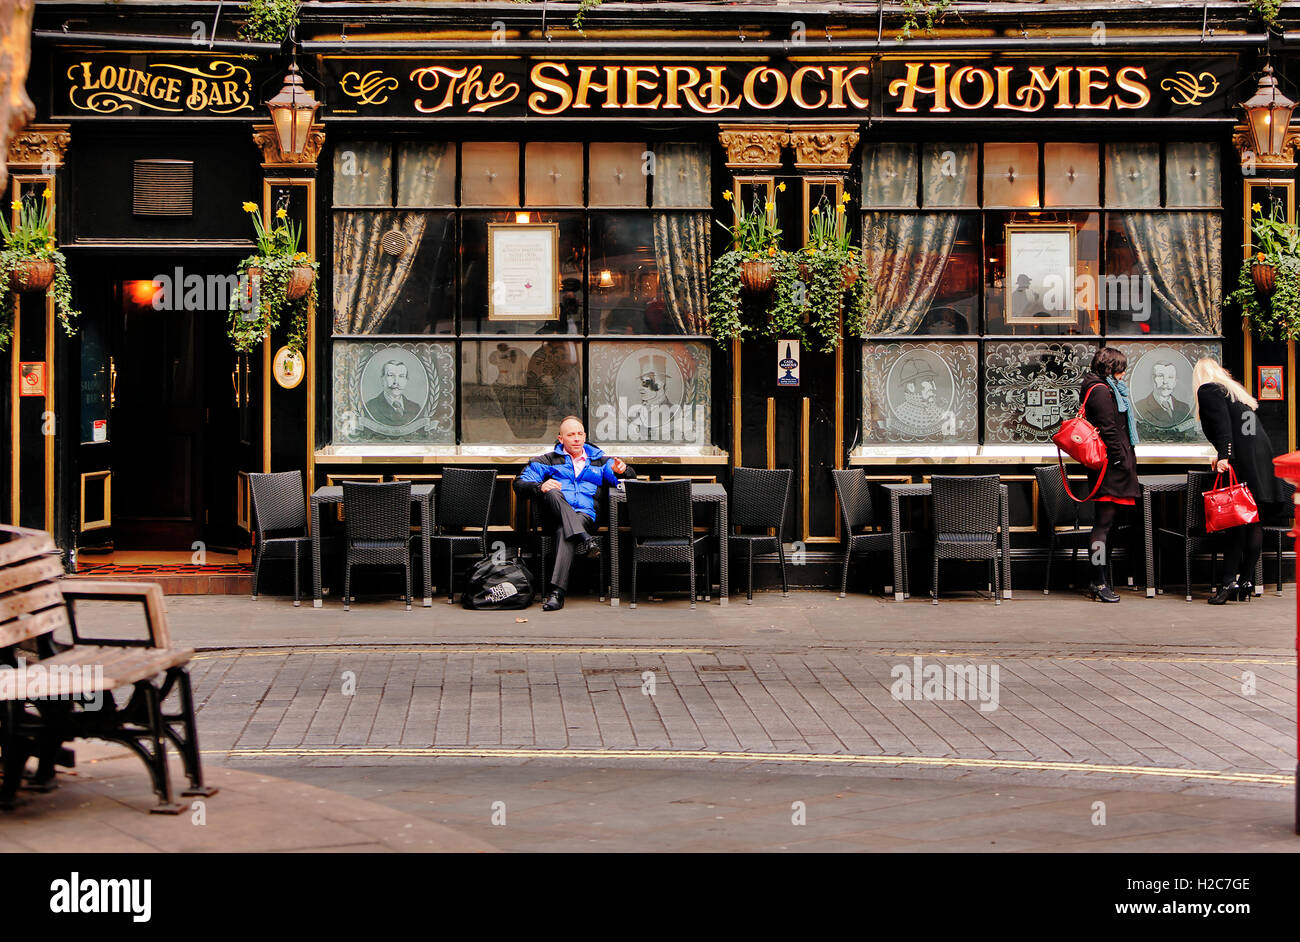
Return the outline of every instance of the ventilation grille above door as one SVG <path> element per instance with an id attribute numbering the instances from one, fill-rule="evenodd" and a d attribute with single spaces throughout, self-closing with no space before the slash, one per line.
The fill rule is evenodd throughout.
<path id="1" fill-rule="evenodd" d="M 134 161 L 133 214 L 147 216 L 193 216 L 193 162 L 181 160 L 146 159 Z"/>

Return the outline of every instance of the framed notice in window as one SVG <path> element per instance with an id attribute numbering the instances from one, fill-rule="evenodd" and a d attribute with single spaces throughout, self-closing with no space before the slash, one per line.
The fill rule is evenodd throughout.
<path id="1" fill-rule="evenodd" d="M 525 224 L 489 223 L 488 230 L 489 320 L 558 320 L 558 224 Z"/>
<path id="2" fill-rule="evenodd" d="M 1073 324 L 1077 317 L 1075 309 L 1076 227 L 1072 225 L 1013 224 L 1005 226 L 1006 263 L 1005 290 L 1005 321 L 1008 325 Z"/>

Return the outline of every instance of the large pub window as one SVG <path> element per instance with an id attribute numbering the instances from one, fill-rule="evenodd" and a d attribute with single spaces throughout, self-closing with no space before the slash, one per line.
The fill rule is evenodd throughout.
<path id="1" fill-rule="evenodd" d="M 338 144 L 333 158 L 333 440 L 335 444 L 532 444 L 546 442 L 564 414 L 583 415 L 594 442 L 703 447 L 711 443 L 712 348 L 705 329 L 711 217 L 708 144 L 662 142 L 355 142 Z M 531 228 L 553 249 L 554 292 L 539 311 L 505 313 L 500 279 L 493 283 L 490 247 L 503 231 L 526 237 Z"/>
<path id="2" fill-rule="evenodd" d="M 1201 441 L 1192 406 L 1191 368 L 1200 356 L 1221 357 L 1222 217 L 1220 145 L 1206 142 L 988 142 L 867 143 L 862 152 L 862 231 L 866 270 L 874 277 L 877 303 L 866 325 L 862 347 L 863 435 L 865 446 L 924 444 L 1007 446 L 1047 444 L 1060 419 L 1077 408 L 1079 381 L 1099 343 L 1117 345 L 1130 357 L 1130 384 L 1143 445 Z"/>

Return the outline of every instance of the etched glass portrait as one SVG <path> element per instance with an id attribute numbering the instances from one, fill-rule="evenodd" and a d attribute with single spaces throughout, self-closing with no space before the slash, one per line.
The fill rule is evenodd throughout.
<path id="1" fill-rule="evenodd" d="M 976 343 L 891 343 L 863 345 L 863 442 L 874 444 L 911 442 L 973 443 L 977 441 L 978 374 Z"/>
<path id="2" fill-rule="evenodd" d="M 454 442 L 454 357 L 450 343 L 380 343 L 339 341 L 334 344 L 334 443 L 343 444 L 370 442 L 450 444 Z"/>
<path id="3" fill-rule="evenodd" d="M 1047 443 L 1061 421 L 1077 412 L 1079 401 L 1079 386 L 1096 350 L 1096 343 L 1040 342 L 988 342 L 985 351 L 985 444 Z"/>
<path id="4" fill-rule="evenodd" d="M 1201 442 L 1205 440 L 1195 413 L 1195 393 L 1192 380 L 1193 365 L 1203 356 L 1221 360 L 1220 346 L 1216 343 L 1132 343 L 1116 345 L 1129 358 L 1126 379 L 1137 420 L 1139 438 L 1142 444 Z"/>
<path id="5" fill-rule="evenodd" d="M 655 443 L 702 445 L 710 441 L 710 391 L 712 383 L 708 345 L 703 343 L 658 341 L 650 343 L 592 343 L 590 350 L 590 435 L 596 442 Z"/>

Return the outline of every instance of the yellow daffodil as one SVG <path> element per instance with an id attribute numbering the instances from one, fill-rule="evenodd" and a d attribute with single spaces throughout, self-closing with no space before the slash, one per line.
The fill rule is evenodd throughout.
<path id="1" fill-rule="evenodd" d="M 730 201 L 733 195 L 731 190 L 724 190 L 722 194 L 724 200 Z"/>
<path id="2" fill-rule="evenodd" d="M 812 210 L 814 216 L 819 216 L 820 214 L 820 206 L 816 206 L 818 207 L 814 207 L 813 212 Z"/>
<path id="3" fill-rule="evenodd" d="M 846 209 L 844 205 L 842 203 L 836 207 L 837 214 L 841 214 L 845 213 Z"/>
<path id="4" fill-rule="evenodd" d="M 47 186 L 43 193 L 44 198 L 48 200 L 53 197 L 53 190 Z"/>
<path id="5" fill-rule="evenodd" d="M 53 239 L 47 240 L 46 247 L 47 249 L 53 251 L 56 247 Z"/>
<path id="6" fill-rule="evenodd" d="M 780 192 L 785 192 L 786 188 L 786 184 L 783 182 L 779 182 L 775 188 Z"/>
<path id="7" fill-rule="evenodd" d="M 284 220 L 287 216 L 287 210 L 282 207 L 277 209 L 275 214 L 277 219 Z"/>
<path id="8" fill-rule="evenodd" d="M 1256 202 L 1252 204 L 1251 208 L 1253 212 L 1258 213 L 1262 211 L 1261 203 Z"/>
<path id="9" fill-rule="evenodd" d="M 841 196 L 840 202 L 843 204 L 849 203 L 850 199 L 849 195 L 846 193 Z"/>
<path id="10" fill-rule="evenodd" d="M 768 212 L 771 212 L 775 210 L 775 203 L 770 200 L 766 202 L 765 207 Z"/>
<path id="11" fill-rule="evenodd" d="M 21 210 L 22 206 L 21 200 L 15 198 L 11 203 L 12 209 L 17 210 Z"/>
<path id="12" fill-rule="evenodd" d="M 807 249 L 807 254 L 812 255 L 816 254 L 816 248 L 810 245 Z"/>
<path id="13" fill-rule="evenodd" d="M 245 201 L 242 205 L 243 211 L 250 213 L 256 213 L 258 209 L 256 204 L 250 201 Z"/>

